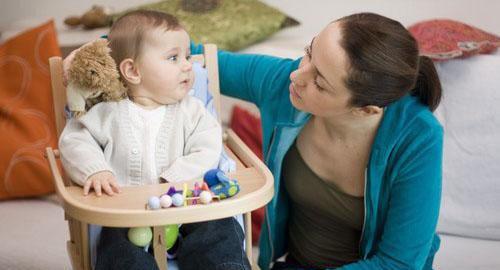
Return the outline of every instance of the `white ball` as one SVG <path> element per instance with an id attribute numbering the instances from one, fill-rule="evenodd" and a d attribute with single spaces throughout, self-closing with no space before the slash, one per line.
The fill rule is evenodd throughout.
<path id="1" fill-rule="evenodd" d="M 212 194 L 208 191 L 202 191 L 199 195 L 199 199 L 202 204 L 207 204 L 211 202 L 212 200 Z"/>
<path id="2" fill-rule="evenodd" d="M 172 204 L 172 198 L 168 195 L 162 195 L 160 198 L 160 204 L 162 208 L 169 208 Z"/>
<path id="3" fill-rule="evenodd" d="M 184 198 L 181 194 L 177 193 L 175 193 L 172 197 L 172 202 L 174 206 L 179 207 L 183 205 L 184 203 Z"/>
<path id="4" fill-rule="evenodd" d="M 159 197 L 153 196 L 149 198 L 148 202 L 149 208 L 153 210 L 160 209 L 160 199 L 158 198 Z"/>

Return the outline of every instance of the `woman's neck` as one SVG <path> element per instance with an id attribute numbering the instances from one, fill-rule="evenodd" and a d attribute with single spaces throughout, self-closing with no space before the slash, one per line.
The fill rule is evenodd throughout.
<path id="1" fill-rule="evenodd" d="M 383 112 L 371 115 L 359 116 L 351 114 L 346 114 L 328 118 L 313 116 L 311 120 L 314 129 L 326 139 L 347 142 L 359 142 L 360 140 L 373 139 L 380 123 L 383 117 Z"/>

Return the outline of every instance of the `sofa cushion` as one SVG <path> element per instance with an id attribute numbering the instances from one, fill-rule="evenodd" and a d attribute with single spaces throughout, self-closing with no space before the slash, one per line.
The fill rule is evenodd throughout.
<path id="1" fill-rule="evenodd" d="M 45 148 L 49 146 L 54 148 L 57 144 L 51 87 L 50 82 L 48 58 L 52 56 L 60 55 L 60 50 L 56 38 L 56 34 L 53 21 L 49 21 L 39 26 L 22 33 L 0 45 L 0 128 L 2 135 L 0 139 L 0 200 L 17 197 L 33 196 L 53 192 L 53 186 L 48 164 L 43 155 Z"/>
<path id="2" fill-rule="evenodd" d="M 66 250 L 66 242 L 69 238 L 69 233 L 67 223 L 64 219 L 64 213 L 62 207 L 58 203 L 54 196 L 47 196 L 34 199 L 24 199 L 5 201 L 0 203 L 0 215 L 3 219 L 0 223 L 0 238 L 3 242 L 0 246 L 0 269 L 7 269 L 26 270 L 59 269 L 72 269 L 68 254 Z"/>
<path id="3" fill-rule="evenodd" d="M 436 67 L 443 87 L 443 96 L 441 104 L 435 111 L 435 115 L 444 127 L 443 186 L 441 210 L 438 230 L 443 233 L 453 234 L 463 236 L 500 240 L 500 165 L 500 90 L 500 51 L 494 54 L 477 56 L 465 59 L 456 59 L 444 62 L 439 62 Z"/>
<path id="4" fill-rule="evenodd" d="M 265 4 L 257 0 L 244 0 L 216 1 L 220 5 L 212 10 L 204 12 L 190 12 L 182 9 L 181 0 L 173 0 L 171 1 L 161 1 L 156 3 L 143 5 L 133 9 L 148 9 L 157 10 L 169 13 L 177 17 L 190 35 L 191 39 L 196 43 L 215 43 L 219 49 L 236 51 L 264 39 L 285 27 L 300 24 L 280 11 Z M 113 16 L 116 19 L 124 13 L 119 13 Z"/>
<path id="5" fill-rule="evenodd" d="M 497 241 L 457 236 L 455 235 L 445 235 L 441 234 L 441 245 L 439 250 L 435 256 L 433 265 L 434 269 L 443 270 L 488 270 L 499 269 L 500 263 L 500 241 Z"/>
<path id="6" fill-rule="evenodd" d="M 426 21 L 420 22 L 409 27 L 409 30 L 419 43 L 419 48 L 422 54 L 427 56 L 435 60 L 445 60 L 455 58 L 462 58 L 478 54 L 485 54 L 494 51 L 500 44 L 500 37 L 493 34 L 488 33 L 477 28 L 457 21 L 440 19 Z"/>

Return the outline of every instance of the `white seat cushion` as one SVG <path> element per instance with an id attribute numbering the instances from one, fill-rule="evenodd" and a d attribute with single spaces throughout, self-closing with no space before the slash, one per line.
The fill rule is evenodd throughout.
<path id="1" fill-rule="evenodd" d="M 434 262 L 434 268 L 441 270 L 487 270 L 500 269 L 500 241 L 469 238 L 449 235 L 441 235 L 441 247 L 436 256 Z"/>
<path id="2" fill-rule="evenodd" d="M 500 52 L 490 55 L 480 55 L 465 59 L 452 60 L 436 64 L 443 88 L 443 99 L 435 114 L 444 127 L 443 193 L 438 231 L 444 233 L 469 237 L 500 240 L 500 86 Z"/>

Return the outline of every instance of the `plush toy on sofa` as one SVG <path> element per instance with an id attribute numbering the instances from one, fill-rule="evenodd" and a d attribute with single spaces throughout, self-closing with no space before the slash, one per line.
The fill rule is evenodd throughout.
<path id="1" fill-rule="evenodd" d="M 110 55 L 110 49 L 107 41 L 103 39 L 99 39 L 83 47 L 76 52 L 67 73 L 67 102 L 69 111 L 71 116 L 78 117 L 82 115 L 94 105 L 102 101 L 117 101 L 126 97 L 126 89 L 120 79 L 116 64 L 114 60 Z"/>
<path id="2" fill-rule="evenodd" d="M 93 5 L 91 9 L 87 11 L 81 16 L 73 16 L 67 17 L 64 21 L 65 24 L 71 27 L 76 27 L 80 25 L 87 29 L 91 29 L 108 26 L 111 24 L 111 10 L 105 7 L 97 5 Z"/>

